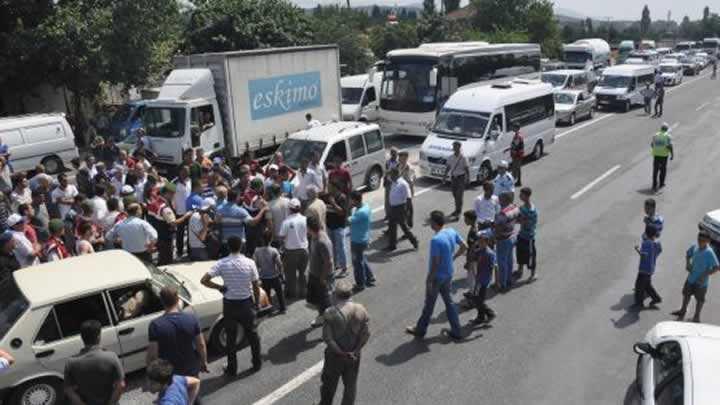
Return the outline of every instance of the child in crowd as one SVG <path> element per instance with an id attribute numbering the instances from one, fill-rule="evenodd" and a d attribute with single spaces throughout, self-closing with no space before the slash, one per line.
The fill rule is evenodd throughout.
<path id="1" fill-rule="evenodd" d="M 156 405 L 190 405 L 194 404 L 199 393 L 200 384 L 200 380 L 194 377 L 182 376 L 173 374 L 173 367 L 168 361 L 161 359 L 156 359 L 147 366 L 146 373 L 149 391 L 158 394 Z"/>
<path id="2" fill-rule="evenodd" d="M 487 322 L 491 322 L 496 316 L 495 312 L 485 303 L 487 290 L 492 278 L 493 271 L 497 262 L 495 253 L 489 246 L 489 242 L 490 236 L 489 231 L 482 231 L 477 233 L 477 238 L 476 249 L 474 250 L 476 271 L 476 279 L 473 294 L 473 299 L 477 312 L 477 316 L 472 322 L 476 324 L 481 324 Z"/>
<path id="3" fill-rule="evenodd" d="M 278 311 L 282 314 L 286 313 L 286 308 L 284 294 L 282 285 L 283 265 L 279 251 L 275 247 L 269 246 L 273 236 L 271 232 L 267 232 L 260 238 L 259 245 L 252 256 L 257 265 L 262 287 L 270 299 L 271 295 L 271 290 L 275 291 L 277 301 L 279 306 Z"/>
<path id="4" fill-rule="evenodd" d="M 662 253 L 662 247 L 659 241 L 656 240 L 657 236 L 657 230 L 653 227 L 647 227 L 640 246 L 635 246 L 635 249 L 640 256 L 639 270 L 635 284 L 635 308 L 643 308 L 644 302 L 647 294 L 651 297 L 650 307 L 654 307 L 663 300 L 652 285 L 652 277 L 655 271 L 657 258 Z"/>

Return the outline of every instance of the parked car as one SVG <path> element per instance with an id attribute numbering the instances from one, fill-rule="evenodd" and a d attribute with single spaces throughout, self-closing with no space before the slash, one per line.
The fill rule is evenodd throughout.
<path id="1" fill-rule="evenodd" d="M 593 117 L 596 99 L 593 95 L 579 90 L 566 90 L 559 91 L 554 94 L 556 116 L 556 121 L 566 123 L 570 125 L 574 125 L 578 119 L 585 118 L 592 119 Z"/>
<path id="2" fill-rule="evenodd" d="M 48 173 L 55 174 L 63 171 L 66 163 L 79 156 L 73 131 L 63 114 L 38 114 L 4 118 L 0 118 L 0 138 L 4 144 L 9 145 L 10 163 L 15 171 L 24 171 L 34 169 L 38 164 L 42 163 Z"/>
<path id="3" fill-rule="evenodd" d="M 683 71 L 683 67 L 680 63 L 674 62 L 669 62 L 665 63 L 661 63 L 659 67 L 663 80 L 665 85 L 676 85 L 682 83 L 684 75 Z"/>
<path id="4" fill-rule="evenodd" d="M 691 56 L 686 56 L 679 61 L 683 67 L 684 74 L 689 75 L 696 75 L 701 70 L 699 65 L 695 59 Z"/>
<path id="5" fill-rule="evenodd" d="M 641 405 L 706 405 L 717 404 L 720 393 L 717 383 L 717 366 L 720 362 L 720 327 L 711 325 L 680 322 L 660 322 L 648 332 L 644 340 L 634 345 L 633 349 L 638 355 L 636 371 L 636 389 Z"/>
<path id="6" fill-rule="evenodd" d="M 214 262 L 201 262 L 175 265 L 160 269 L 144 262 L 124 250 L 111 250 L 21 269 L 0 282 L 0 346 L 12 354 L 17 363 L 4 374 L 0 375 L 0 397 L 6 405 L 42 404 L 47 405 L 61 404 L 64 367 L 69 358 L 79 353 L 83 346 L 79 333 L 82 322 L 89 319 L 97 320 L 102 324 L 101 347 L 119 354 L 126 373 L 145 368 L 145 349 L 148 345 L 148 329 L 150 322 L 162 314 L 163 310 L 158 294 L 162 287 L 169 285 L 177 287 L 184 311 L 197 315 L 201 329 L 208 338 L 210 348 L 221 352 L 226 346 L 224 324 L 222 320 L 222 295 L 217 291 L 202 287 L 199 282 Z M 238 338 L 239 343 L 245 339 L 240 331 Z"/>
<path id="7" fill-rule="evenodd" d="M 353 188 L 374 190 L 380 187 L 384 173 L 385 151 L 384 142 L 378 125 L 361 122 L 344 122 L 330 122 L 292 134 L 277 150 L 282 153 L 285 164 L 296 170 L 300 165 L 301 159 L 309 159 L 315 151 L 321 155 L 320 164 L 325 165 L 333 162 L 338 157 L 346 163 L 351 173 Z"/>

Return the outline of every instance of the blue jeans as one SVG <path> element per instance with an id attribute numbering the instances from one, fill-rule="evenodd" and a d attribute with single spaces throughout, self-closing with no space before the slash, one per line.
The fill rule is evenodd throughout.
<path id="1" fill-rule="evenodd" d="M 336 229 L 328 229 L 329 233 L 329 236 L 333 246 L 333 252 L 334 264 L 336 268 L 347 269 L 347 259 L 345 242 L 345 238 L 346 228 L 338 228 Z"/>
<path id="2" fill-rule="evenodd" d="M 367 258 L 365 255 L 365 251 L 368 247 L 368 243 L 359 243 L 351 242 L 351 250 L 353 269 L 354 272 L 355 284 L 360 287 L 365 287 L 368 282 L 375 282 L 375 278 L 368 264 Z"/>
<path id="3" fill-rule="evenodd" d="M 510 238 L 505 240 L 497 240 L 496 245 L 496 250 L 499 274 L 500 280 L 495 280 L 502 288 L 509 288 L 512 282 L 513 256 L 514 238 Z"/>
<path id="4" fill-rule="evenodd" d="M 456 307 L 452 300 L 451 291 L 451 279 L 441 281 L 435 281 L 432 288 L 426 292 L 425 302 L 421 316 L 417 323 L 416 328 L 417 333 L 423 336 L 426 334 L 429 323 L 433 313 L 435 304 L 439 295 L 441 296 L 445 305 L 448 319 L 451 327 L 451 333 L 455 336 L 461 336 L 461 330 L 458 312 Z"/>

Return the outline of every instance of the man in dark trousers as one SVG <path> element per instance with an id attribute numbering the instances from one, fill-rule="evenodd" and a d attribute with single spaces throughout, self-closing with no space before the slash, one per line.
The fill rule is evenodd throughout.
<path id="1" fill-rule="evenodd" d="M 237 332 L 238 322 L 242 327 L 250 345 L 252 354 L 252 369 L 256 372 L 261 369 L 261 349 L 260 338 L 256 329 L 256 313 L 259 308 L 260 298 L 260 291 L 259 276 L 255 262 L 242 254 L 242 240 L 236 236 L 231 236 L 228 240 L 229 256 L 219 260 L 202 278 L 201 282 L 204 286 L 220 291 L 223 295 L 223 314 L 227 340 L 227 366 L 225 370 L 225 376 L 235 376 L 237 372 Z M 217 284 L 211 280 L 216 277 L 222 277 L 223 285 Z"/>
<path id="2" fill-rule="evenodd" d="M 663 113 L 663 106 L 664 102 L 665 90 L 664 85 L 660 85 L 662 86 L 656 86 L 656 94 L 655 109 L 655 113 L 653 117 L 657 118 L 662 117 Z"/>
<path id="3" fill-rule="evenodd" d="M 667 164 L 668 156 L 671 161 L 674 157 L 674 151 L 672 143 L 672 138 L 669 132 L 670 130 L 668 123 L 663 123 L 661 129 L 653 138 L 651 142 L 651 146 L 653 158 L 653 168 L 652 191 L 655 192 L 660 188 L 664 188 L 667 169 Z"/>
<path id="4" fill-rule="evenodd" d="M 401 227 L 405 237 L 409 240 L 415 249 L 419 247 L 419 242 L 408 226 L 406 218 L 407 214 L 407 201 L 411 196 L 411 190 L 409 184 L 400 176 L 397 168 L 393 168 L 390 172 L 391 183 L 389 197 L 389 208 L 390 210 L 388 214 L 389 220 L 388 237 L 389 243 L 385 250 L 388 251 L 394 251 L 397 247 L 397 226 Z"/>
<path id="5" fill-rule="evenodd" d="M 323 339 L 326 343 L 325 358 L 321 379 L 321 396 L 320 405 L 331 405 L 336 391 L 339 379 L 342 378 L 344 387 L 342 405 L 354 405 L 356 395 L 361 351 L 368 341 L 370 336 L 368 324 L 369 316 L 363 305 L 351 302 L 352 286 L 347 280 L 341 280 L 336 283 L 334 294 L 335 304 L 325 311 L 324 316 Z"/>
<path id="6" fill-rule="evenodd" d="M 510 145 L 511 163 L 511 173 L 515 180 L 515 186 L 519 187 L 522 185 L 521 178 L 521 172 L 523 160 L 525 156 L 524 153 L 524 140 L 520 132 L 520 126 L 516 124 L 513 124 L 514 135 Z"/>
<path id="7" fill-rule="evenodd" d="M 455 209 L 450 216 L 451 217 L 457 219 L 462 212 L 463 198 L 466 183 L 469 178 L 469 165 L 466 157 L 461 152 L 462 143 L 456 140 L 453 144 L 453 154 L 447 158 L 445 175 L 443 177 L 443 183 L 450 176 L 452 193 L 454 199 Z"/>

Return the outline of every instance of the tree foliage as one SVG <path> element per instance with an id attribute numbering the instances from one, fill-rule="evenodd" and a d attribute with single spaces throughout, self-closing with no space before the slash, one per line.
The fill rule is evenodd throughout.
<path id="1" fill-rule="evenodd" d="M 322 13 L 315 13 L 312 17 L 312 26 L 314 27 L 313 42 L 317 44 L 337 44 L 340 51 L 340 62 L 343 68 L 342 74 L 353 74 L 365 72 L 373 62 L 372 54 L 369 48 L 369 37 L 364 33 L 368 23 L 368 17 L 366 13 L 346 8 L 334 7 L 324 7 Z"/>
<path id="2" fill-rule="evenodd" d="M 497 30 L 522 30 L 526 25 L 526 18 L 532 0 L 473 0 L 472 3 L 477 11 L 474 24 L 476 28 L 483 32 L 491 32 Z"/>
<path id="3" fill-rule="evenodd" d="M 526 17 L 527 25 L 527 31 L 529 42 L 540 44 L 544 54 L 549 57 L 554 57 L 559 56 L 561 49 L 560 32 L 558 24 L 554 17 L 553 4 L 550 0 L 539 0 L 531 3 L 528 8 Z"/>
<path id="4" fill-rule="evenodd" d="M 369 46 L 376 58 L 380 59 L 384 59 L 388 51 L 395 49 L 417 47 L 419 42 L 414 24 L 405 23 L 401 23 L 393 25 L 385 25 L 373 27 L 370 31 L 369 38 Z"/>
<path id="5" fill-rule="evenodd" d="M 186 34 L 184 50 L 191 53 L 202 52 L 217 52 L 235 50 L 304 45 L 312 44 L 313 31 L 310 19 L 303 10 L 285 0 L 213 0 L 202 3 L 193 13 Z"/>

